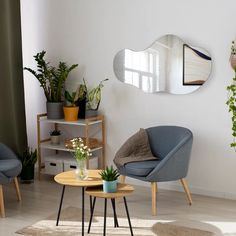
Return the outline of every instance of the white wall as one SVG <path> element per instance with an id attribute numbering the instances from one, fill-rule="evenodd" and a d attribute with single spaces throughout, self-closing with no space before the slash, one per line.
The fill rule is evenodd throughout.
<path id="1" fill-rule="evenodd" d="M 110 164 L 116 152 L 125 139 L 140 128 L 166 124 L 186 126 L 191 129 L 194 134 L 194 140 L 192 156 L 188 178 L 192 191 L 211 195 L 236 198 L 236 170 L 236 153 L 228 147 L 231 140 L 231 122 L 225 103 L 227 96 L 226 85 L 230 83 L 233 73 L 229 65 L 229 57 L 231 42 L 236 37 L 236 30 L 234 23 L 236 2 L 232 0 L 225 1 L 183 0 L 176 1 L 168 0 L 102 0 L 98 1 L 94 0 L 22 0 L 22 20 L 24 65 L 31 66 L 33 62 L 32 57 L 37 51 L 44 49 L 48 52 L 48 57 L 51 61 L 64 60 L 70 63 L 79 63 L 80 71 L 75 72 L 71 79 L 81 79 L 83 72 L 89 83 L 94 84 L 107 77 L 110 78 L 103 91 L 101 110 L 106 116 L 107 140 L 107 155 Z M 213 59 L 213 68 L 211 77 L 202 88 L 190 95 L 147 94 L 131 86 L 123 84 L 115 78 L 112 66 L 114 55 L 123 48 L 130 48 L 134 50 L 143 50 L 157 39 L 165 34 L 175 34 L 191 45 L 202 47 L 209 51 Z M 45 109 L 44 104 L 45 99 L 36 81 L 25 73 L 27 123 L 28 137 L 30 145 L 36 145 L 35 114 Z M 173 189 L 178 185 L 164 185 Z"/>

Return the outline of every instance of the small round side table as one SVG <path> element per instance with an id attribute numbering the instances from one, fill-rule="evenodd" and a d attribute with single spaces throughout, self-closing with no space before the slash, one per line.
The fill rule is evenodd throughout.
<path id="1" fill-rule="evenodd" d="M 63 186 L 62 191 L 60 203 L 57 217 L 56 226 L 58 226 L 60 217 L 61 209 L 63 201 L 65 189 L 66 186 L 75 187 L 81 187 L 82 189 L 82 236 L 84 235 L 84 207 L 84 196 L 85 188 L 91 186 L 97 186 L 102 185 L 102 180 L 100 175 L 99 174 L 100 170 L 88 170 L 88 178 L 85 180 L 77 180 L 75 175 L 75 171 L 74 170 L 72 171 L 63 172 L 55 176 L 54 179 L 57 183 L 62 185 Z M 92 199 L 90 198 L 91 201 L 90 202 L 91 206 Z"/>
<path id="2" fill-rule="evenodd" d="M 132 236 L 133 236 L 133 232 L 130 218 L 126 199 L 126 196 L 132 193 L 134 190 L 133 186 L 125 184 L 121 184 L 119 183 L 118 185 L 117 192 L 113 193 L 107 193 L 103 192 L 102 186 L 96 187 L 87 187 L 85 191 L 89 196 L 94 197 L 92 205 L 91 214 L 88 229 L 88 233 L 90 233 L 90 229 L 91 227 L 94 210 L 96 201 L 96 198 L 104 198 L 105 202 L 104 203 L 104 222 L 103 235 L 105 236 L 106 234 L 106 225 L 107 205 L 107 199 L 111 199 L 114 215 L 114 225 L 115 227 L 119 227 L 115 207 L 115 200 L 118 198 L 123 198 L 127 216 L 130 230 Z"/>

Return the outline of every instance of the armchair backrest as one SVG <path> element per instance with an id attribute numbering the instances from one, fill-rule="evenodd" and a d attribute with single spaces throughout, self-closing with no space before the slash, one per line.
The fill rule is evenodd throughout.
<path id="1" fill-rule="evenodd" d="M 0 160 L 13 159 L 17 159 L 17 157 L 15 153 L 8 147 L 4 144 L 2 143 L 0 143 Z"/>
<path id="2" fill-rule="evenodd" d="M 156 126 L 158 127 L 153 127 L 146 129 L 146 130 L 148 134 L 150 146 L 152 151 L 153 155 L 161 159 L 162 159 L 175 147 L 180 143 L 184 141 L 187 141 L 193 138 L 192 132 L 188 129 L 183 127 L 173 126 Z"/>

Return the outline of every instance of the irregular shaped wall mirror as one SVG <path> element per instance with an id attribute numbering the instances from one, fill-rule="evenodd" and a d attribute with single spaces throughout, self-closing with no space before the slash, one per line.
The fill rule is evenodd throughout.
<path id="1" fill-rule="evenodd" d="M 136 52 L 128 49 L 120 50 L 115 56 L 113 63 L 114 72 L 117 78 L 124 83 L 132 85 L 144 91 L 149 93 L 162 92 L 166 92 L 174 94 L 184 94 L 193 92 L 203 85 L 210 75 L 212 61 L 210 55 L 206 50 L 192 46 L 191 46 L 175 35 L 165 35 L 153 43 L 150 47 L 143 51 Z"/>

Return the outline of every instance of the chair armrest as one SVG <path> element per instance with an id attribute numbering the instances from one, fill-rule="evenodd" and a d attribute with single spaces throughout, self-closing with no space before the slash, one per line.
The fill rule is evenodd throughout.
<path id="1" fill-rule="evenodd" d="M 146 177 L 147 181 L 154 182 L 168 181 L 177 180 L 185 177 L 187 174 L 189 162 L 191 152 L 192 142 L 192 136 L 184 138 L 175 148 L 174 148 L 167 154 L 154 170 Z"/>

